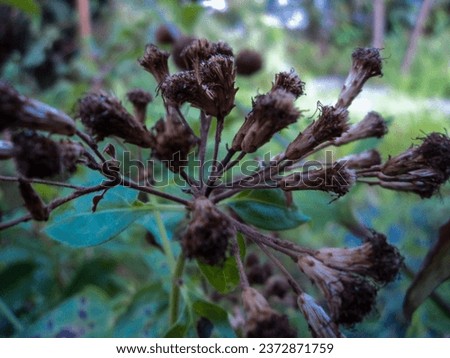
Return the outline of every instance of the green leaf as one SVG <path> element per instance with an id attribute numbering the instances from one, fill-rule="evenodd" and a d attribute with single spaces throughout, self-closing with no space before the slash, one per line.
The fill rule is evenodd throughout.
<path id="1" fill-rule="evenodd" d="M 167 298 L 167 294 L 163 291 L 160 283 L 156 283 L 143 289 L 136 294 L 125 313 L 119 317 L 113 333 L 113 337 L 129 338 L 131 337 L 136 338 L 161 337 L 167 329 L 167 311 L 168 307 Z"/>
<path id="2" fill-rule="evenodd" d="M 246 222 L 262 229 L 276 231 L 292 229 L 310 220 L 310 219 L 299 211 L 295 205 L 288 207 L 284 193 L 281 189 L 276 189 L 272 190 L 249 190 L 241 192 L 240 194 L 226 201 L 226 204 L 231 208 Z"/>
<path id="3" fill-rule="evenodd" d="M 414 279 L 406 294 L 403 307 L 406 318 L 410 320 L 413 313 L 420 305 L 439 285 L 450 277 L 450 220 L 439 229 L 439 239 L 427 255 L 422 266 L 422 267 Z"/>
<path id="4" fill-rule="evenodd" d="M 223 294 L 231 292 L 235 289 L 239 282 L 239 274 L 234 257 L 229 257 L 224 261 L 223 266 L 218 265 L 214 266 L 208 265 L 198 261 L 197 260 L 198 266 L 202 273 L 211 285 L 219 292 Z"/>
<path id="5" fill-rule="evenodd" d="M 48 313 L 39 318 L 36 322 L 32 324 L 24 331 L 19 333 L 21 337 L 108 337 L 113 321 L 113 312 L 109 302 L 106 296 L 102 291 L 92 288 L 88 288 L 81 293 L 65 301 Z"/>
<path id="6" fill-rule="evenodd" d="M 17 8 L 30 15 L 39 15 L 41 11 L 39 4 L 34 0 L 0 0 L 0 4 L 4 4 L 12 6 Z"/>
<path id="7" fill-rule="evenodd" d="M 235 338 L 236 335 L 229 322 L 227 313 L 224 309 L 219 306 L 209 302 L 200 299 L 195 301 L 192 305 L 193 310 L 198 316 L 206 318 L 214 324 L 214 328 L 221 338 Z"/>

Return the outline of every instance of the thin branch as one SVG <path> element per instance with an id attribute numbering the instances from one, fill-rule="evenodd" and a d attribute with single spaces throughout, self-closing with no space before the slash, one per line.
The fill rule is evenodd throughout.
<path id="1" fill-rule="evenodd" d="M 83 132 L 77 129 L 76 132 L 77 135 L 90 147 L 101 161 L 102 163 L 106 162 L 106 160 L 102 153 L 98 150 L 98 145 L 94 142 L 92 138 Z"/>
<path id="2" fill-rule="evenodd" d="M 60 187 L 64 187 L 79 190 L 83 188 L 83 187 L 67 183 L 48 180 L 33 178 L 23 178 L 21 179 L 25 181 L 31 183 L 43 184 L 48 185 Z M 9 182 L 18 182 L 20 178 L 16 177 L 2 176 L 0 174 L 0 181 Z"/>
<path id="3" fill-rule="evenodd" d="M 233 238 L 232 248 L 232 252 L 235 258 L 239 274 L 241 286 L 242 290 L 243 289 L 250 287 L 250 286 L 247 275 L 246 275 L 243 263 L 241 259 L 238 245 L 236 237 Z"/>

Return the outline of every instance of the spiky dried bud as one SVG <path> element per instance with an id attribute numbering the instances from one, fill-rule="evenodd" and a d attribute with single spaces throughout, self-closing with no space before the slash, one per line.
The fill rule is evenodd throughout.
<path id="1" fill-rule="evenodd" d="M 8 141 L 0 140 L 0 160 L 4 160 L 13 158 L 14 156 L 14 147 L 12 143 Z"/>
<path id="2" fill-rule="evenodd" d="M 155 35 L 156 42 L 159 44 L 172 44 L 175 42 L 176 38 L 173 33 L 172 29 L 167 25 L 160 25 L 157 29 Z"/>
<path id="3" fill-rule="evenodd" d="M 219 55 L 214 55 L 209 60 L 201 62 L 198 70 L 194 71 L 185 71 L 168 77 L 161 84 L 160 88 L 166 103 L 172 106 L 179 106 L 187 101 L 194 107 L 201 109 L 208 115 L 224 117 L 234 108 L 234 98 L 237 91 L 234 87 L 236 74 L 232 57 Z"/>
<path id="4" fill-rule="evenodd" d="M 35 133 L 30 131 L 16 133 L 12 138 L 14 145 L 16 166 L 19 173 L 28 178 L 43 178 L 55 176 L 61 173 L 62 169 L 60 148 L 57 143 L 46 137 L 40 136 Z"/>
<path id="5" fill-rule="evenodd" d="M 421 196 L 426 198 L 430 197 L 438 191 L 440 186 L 448 180 L 450 176 L 450 140 L 447 135 L 439 133 L 432 133 L 423 139 L 423 143 L 419 146 L 414 146 L 397 156 L 391 158 L 382 166 L 381 171 L 378 176 L 381 181 L 380 185 L 386 188 L 396 190 L 413 192 Z"/>
<path id="6" fill-rule="evenodd" d="M 186 46 L 180 54 L 180 56 L 185 62 L 185 67 L 190 70 L 195 70 L 204 61 L 208 61 L 212 56 L 220 55 L 229 57 L 233 57 L 233 52 L 231 48 L 227 43 L 220 41 L 216 43 L 208 41 L 207 39 L 195 39 Z"/>
<path id="7" fill-rule="evenodd" d="M 370 111 L 363 119 L 363 120 L 351 126 L 347 131 L 343 133 L 341 137 L 335 139 L 333 144 L 336 146 L 340 146 L 357 140 L 373 137 L 380 138 L 384 136 L 388 131 L 387 127 L 386 122 L 381 115 L 376 112 Z"/>
<path id="8" fill-rule="evenodd" d="M 154 137 L 154 143 L 152 147 L 152 155 L 159 160 L 163 162 L 172 171 L 177 172 L 182 168 L 187 166 L 187 158 L 190 153 L 197 143 L 197 139 L 187 127 L 179 120 L 174 112 L 170 112 L 166 117 L 166 120 L 160 119 L 151 130 Z"/>
<path id="9" fill-rule="evenodd" d="M 135 89 L 127 92 L 127 97 L 129 101 L 133 104 L 135 117 L 140 123 L 145 124 L 147 106 L 153 99 L 152 95 L 148 92 L 141 89 Z"/>
<path id="10" fill-rule="evenodd" d="M 153 141 L 149 132 L 142 123 L 138 122 L 122 105 L 118 99 L 104 93 L 92 93 L 79 100 L 78 107 L 78 115 L 84 125 L 98 142 L 109 136 L 116 136 L 121 138 L 130 143 L 146 148 L 150 147 Z"/>
<path id="11" fill-rule="evenodd" d="M 306 320 L 309 328 L 314 338 L 343 338 L 344 336 L 339 330 L 338 326 L 334 323 L 321 306 L 317 304 L 313 297 L 305 293 L 301 293 L 297 299 L 297 304 Z"/>
<path id="12" fill-rule="evenodd" d="M 232 145 L 232 149 L 236 151 L 242 150 L 243 152 L 250 153 L 254 152 L 261 146 L 269 141 L 273 135 L 297 120 L 300 115 L 300 111 L 294 106 L 295 97 L 291 94 L 282 89 L 277 89 L 262 95 L 258 95 L 253 101 L 252 110 L 247 116 L 244 123 L 235 135 Z"/>
<path id="13" fill-rule="evenodd" d="M 221 265 L 225 259 L 227 253 L 229 240 L 235 235 L 235 231 L 226 216 L 222 213 L 205 197 L 198 197 L 192 204 L 191 220 L 188 225 L 181 243 L 184 254 L 189 258 L 195 258 L 209 265 Z"/>
<path id="14" fill-rule="evenodd" d="M 374 149 L 366 151 L 356 154 L 352 154 L 342 158 L 338 161 L 345 164 L 348 169 L 358 169 L 369 168 L 381 164 L 381 157 L 378 151 Z"/>
<path id="15" fill-rule="evenodd" d="M 323 248 L 317 251 L 314 255 L 318 260 L 322 261 L 325 265 L 339 270 L 350 271 L 362 276 L 370 277 L 378 283 L 384 285 L 394 280 L 397 276 L 403 263 L 403 259 L 398 250 L 387 242 L 386 238 L 383 234 L 372 231 L 371 236 L 367 238 L 365 243 L 360 246 L 353 248 Z"/>
<path id="16" fill-rule="evenodd" d="M 300 78 L 292 68 L 290 72 L 281 72 L 275 75 L 275 81 L 272 85 L 271 91 L 278 89 L 283 89 L 292 94 L 297 98 L 304 94 L 304 88 L 305 84 Z"/>
<path id="17" fill-rule="evenodd" d="M 319 103 L 319 108 L 321 112 L 319 118 L 313 122 L 290 143 L 285 154 L 287 159 L 296 161 L 299 160 L 321 144 L 335 139 L 341 136 L 344 132 L 348 130 L 348 112 L 346 109 L 338 108 L 331 106 L 321 106 Z"/>
<path id="18" fill-rule="evenodd" d="M 362 91 L 362 87 L 369 78 L 376 76 L 382 76 L 382 59 L 380 55 L 379 49 L 373 48 L 356 48 L 352 55 L 352 66 L 343 86 L 337 102 L 336 107 L 345 108 L 349 107 L 356 96 Z"/>
<path id="19" fill-rule="evenodd" d="M 138 60 L 140 64 L 145 70 L 153 75 L 158 84 L 162 82 L 169 74 L 168 61 L 169 53 L 163 50 L 161 50 L 153 44 L 148 44 L 145 49 L 144 55 Z"/>
<path id="20" fill-rule="evenodd" d="M 0 81 L 0 131 L 9 127 L 16 127 L 40 130 L 66 135 L 73 135 L 76 130 L 75 123 L 73 119 L 63 112 L 39 101 L 20 95 L 15 89 L 4 82 Z"/>
<path id="21" fill-rule="evenodd" d="M 282 315 L 272 309 L 265 298 L 256 290 L 250 287 L 248 287 L 243 289 L 242 294 L 243 303 L 247 318 L 244 328 L 244 333 L 247 338 L 296 338 L 296 331 L 290 326 L 286 315 Z"/>
<path id="22" fill-rule="evenodd" d="M 261 54 L 257 51 L 249 49 L 244 49 L 239 52 L 236 57 L 236 61 L 237 75 L 250 76 L 260 71 L 263 65 L 263 59 Z"/>
<path id="23" fill-rule="evenodd" d="M 34 220 L 41 221 L 47 221 L 49 217 L 49 209 L 45 204 L 29 182 L 19 178 L 19 188 L 20 192 L 25 204 L 25 206 L 31 215 Z"/>
<path id="24" fill-rule="evenodd" d="M 176 65 L 176 66 L 182 70 L 188 70 L 185 59 L 182 55 L 183 52 L 185 48 L 191 44 L 196 38 L 188 36 L 180 36 L 175 42 L 173 45 L 171 53 L 172 58 Z"/>
<path id="25" fill-rule="evenodd" d="M 300 190 L 317 190 L 324 191 L 335 194 L 340 197 L 347 193 L 355 182 L 356 178 L 354 171 L 347 168 L 343 162 L 336 162 L 331 167 L 327 167 L 302 173 L 294 173 L 282 178 L 279 182 L 279 186 L 285 191 Z"/>
<path id="26" fill-rule="evenodd" d="M 300 254 L 297 261 L 300 270 L 315 283 L 326 299 L 333 321 L 339 324 L 351 325 L 360 322 L 372 309 L 375 302 L 377 290 L 368 280 L 350 271 L 336 269 L 328 266 L 313 256 Z"/>

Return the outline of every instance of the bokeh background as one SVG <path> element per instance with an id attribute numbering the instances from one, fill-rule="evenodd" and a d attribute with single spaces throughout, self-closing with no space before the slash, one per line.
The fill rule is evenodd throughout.
<path id="1" fill-rule="evenodd" d="M 446 0 L 336 0 L 166 1 L 146 0 L 34 1 L 2 0 L 0 5 L 0 76 L 22 92 L 73 114 L 77 99 L 92 89 L 103 89 L 123 99 L 128 89 L 141 87 L 157 95 L 155 81 L 139 67 L 137 60 L 142 54 L 146 43 L 155 43 L 162 25 L 174 38 L 193 36 L 229 42 L 236 53 L 244 49 L 257 50 L 263 58 L 263 69 L 251 76 L 238 76 L 237 106 L 229 116 L 223 142 L 229 142 L 251 107 L 251 98 L 270 89 L 275 73 L 294 68 L 306 84 L 306 95 L 299 98 L 296 105 L 303 111 L 303 118 L 263 147 L 257 156 L 281 151 L 311 120 L 317 109 L 317 103 L 334 104 L 351 63 L 351 53 L 355 47 L 375 46 L 383 49 L 384 76 L 370 81 L 350 109 L 351 121 L 359 121 L 368 111 L 375 110 L 389 120 L 389 133 L 381 140 L 366 140 L 335 151 L 336 157 L 376 147 L 385 159 L 406 149 L 426 132 L 444 132 L 450 125 L 450 2 Z M 166 297 L 168 271 L 162 253 L 149 243 L 153 224 L 134 225 L 113 240 L 98 247 L 75 249 L 49 239 L 41 225 L 27 223 L 0 233 L 0 336 L 134 336 L 195 335 L 195 330 L 168 332 L 162 328 L 167 316 Z M 403 318 L 402 307 L 405 294 L 427 253 L 437 241 L 439 228 L 450 218 L 450 186 L 443 187 L 439 196 L 425 201 L 415 196 L 359 185 L 346 197 L 331 203 L 328 194 L 296 193 L 295 202 L 312 222 L 279 235 L 311 247 L 356 245 L 358 241 L 351 233 L 351 224 L 356 221 L 386 234 L 390 242 L 398 246 L 405 258 L 405 268 L 398 279 L 380 291 L 377 308 L 364 322 L 344 331 L 349 337 L 441 337 L 450 335 L 450 283 L 445 281 L 415 312 L 410 323 Z M 208 332 L 214 336 L 235 336 L 226 317 L 233 309 L 233 300 L 215 298 L 211 288 L 206 287 L 195 294 L 204 305 L 197 305 L 194 311 L 199 316 L 207 309 L 214 310 L 213 327 Z M 0 183 L 0 212 L 2 221 L 23 213 L 22 204 L 14 183 Z M 287 308 L 290 319 L 298 328 L 300 336 L 310 336 L 305 323 L 296 308 Z M 158 96 L 149 110 L 147 126 L 152 126 L 165 111 Z M 45 200 L 53 199 L 59 192 L 39 184 L 37 188 Z M 80 316 L 80 297 L 88 299 L 87 315 L 90 323 Z M 170 216 L 166 222 L 175 247 L 177 226 Z M 194 265 L 190 266 L 193 284 L 205 287 Z M 195 129 L 198 111 L 186 108 L 185 113 Z M 0 174 L 13 175 L 12 164 L 1 162 Z M 76 177 L 83 178 L 87 174 L 81 170 Z M 84 5 L 89 6 L 89 14 L 82 11 Z M 173 45 L 161 44 L 171 52 Z M 286 308 L 281 300 L 273 304 Z"/>

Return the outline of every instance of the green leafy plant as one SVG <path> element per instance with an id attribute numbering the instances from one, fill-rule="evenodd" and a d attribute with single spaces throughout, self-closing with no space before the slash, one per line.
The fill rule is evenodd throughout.
<path id="1" fill-rule="evenodd" d="M 109 302 L 102 292 L 80 283 L 87 277 L 111 293 L 126 284 L 101 272 L 103 267 L 116 264 L 99 261 L 84 267 L 57 307 L 24 330 L 6 305 L 2 306 L 19 336 L 196 336 L 207 336 L 211 325 L 223 336 L 270 337 L 296 337 L 297 333 L 284 312 L 279 312 L 268 303 L 269 293 L 256 290 L 252 283 L 265 281 L 272 274 L 260 266 L 259 257 L 265 255 L 281 275 L 274 280 L 274 292 L 292 291 L 313 337 L 343 337 L 340 326 L 350 326 L 363 320 L 372 310 L 379 289 L 396 278 L 403 262 L 400 252 L 380 233 L 360 225 L 355 229 L 362 242 L 353 248 L 312 248 L 278 237 L 274 232 L 291 229 L 310 221 L 292 201 L 292 191 L 326 191 L 336 201 L 359 183 L 413 193 L 425 199 L 434 195 L 450 176 L 450 140 L 446 134 L 432 133 L 421 138 L 422 142 L 383 163 L 377 150 L 370 150 L 328 162 L 307 160 L 316 152 L 373 137 L 380 138 L 387 133 L 386 122 L 377 112 L 370 112 L 358 123 L 349 125 L 348 109 L 369 78 L 382 75 L 382 59 L 377 48 L 357 48 L 352 55 L 352 66 L 335 105 L 318 105 L 318 115 L 284 150 L 249 170 L 244 161 L 271 140 L 273 136 L 297 121 L 303 114 L 294 103 L 304 92 L 304 83 L 294 71 L 277 73 L 268 93 L 257 95 L 252 101 L 252 108 L 226 148 L 226 154 L 220 159 L 222 133 L 227 130 L 227 118 L 235 106 L 236 67 L 232 48 L 223 42 L 212 43 L 204 39 L 191 39 L 178 55 L 184 69 L 171 75 L 168 64 L 169 53 L 149 44 L 138 63 L 156 79 L 165 109 L 164 119 L 152 118 L 153 128 L 146 129 L 147 107 L 153 100 L 151 94 L 141 89 L 128 91 L 127 97 L 134 107 L 134 114 L 129 113 L 116 97 L 101 91 L 90 93 L 78 101 L 77 110 L 81 125 L 64 113 L 20 94 L 5 82 L 0 84 L 0 129 L 9 132 L 11 140 L 1 142 L 1 160 L 14 160 L 17 176 L 1 176 L 0 180 L 16 182 L 28 213 L 0 222 L 0 230 L 13 230 L 29 221 L 49 221 L 41 228 L 49 238 L 76 247 L 112 245 L 111 240 L 136 223 L 148 229 L 148 242 L 158 249 L 146 258 L 151 261 L 161 285 L 154 284 L 122 297 L 127 304 L 113 322 L 111 313 L 120 302 Z M 243 309 L 230 320 L 222 306 L 206 301 L 205 290 L 193 289 L 192 281 L 200 272 L 214 290 L 233 299 L 239 285 Z M 293 261 L 295 269 L 313 282 L 321 299 L 295 278 L 285 261 L 276 255 L 281 255 Z M 49 201 L 43 200 L 37 184 L 61 189 Z M 198 119 L 187 118 L 183 110 L 186 103 L 198 110 Z M 33 275 L 33 267 L 22 263 L 20 267 L 25 277 Z M 43 135 L 43 131 L 64 137 L 58 141 Z M 154 322 L 164 322 L 168 313 L 170 326 Z M 133 250 L 130 242 L 126 249 L 119 246 L 116 250 Z M 93 274 L 89 276 L 90 267 L 99 268 Z M 249 245 L 254 249 L 253 256 L 247 253 Z M 346 224 L 355 225 L 349 216 Z"/>

